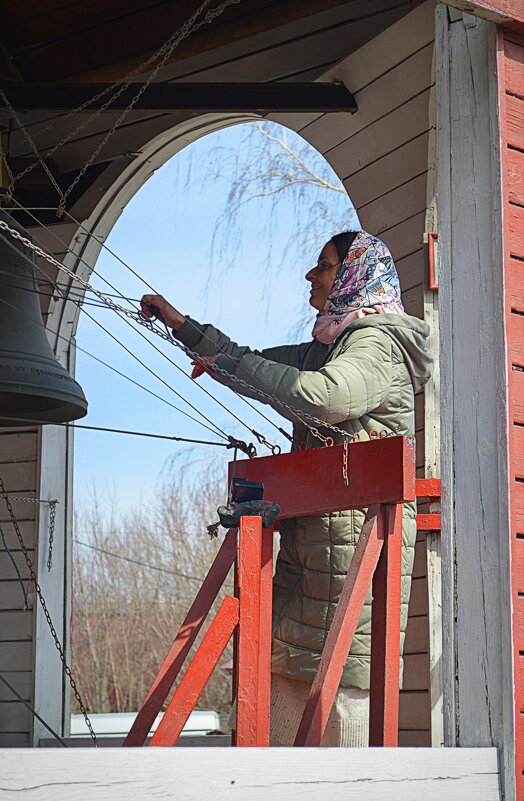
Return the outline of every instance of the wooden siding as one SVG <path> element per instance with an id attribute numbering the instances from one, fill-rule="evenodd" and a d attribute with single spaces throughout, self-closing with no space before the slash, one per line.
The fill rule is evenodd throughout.
<path id="1" fill-rule="evenodd" d="M 515 663 L 515 713 L 517 721 L 521 721 L 524 715 L 524 523 L 522 504 L 524 483 L 524 417 L 523 410 L 524 388 L 524 138 L 524 38 L 506 31 L 499 39 L 499 72 L 503 185 L 504 247 L 504 259 L 506 290 L 506 313 L 508 340 L 509 408 L 510 412 L 509 427 L 511 539 L 513 617 L 513 639 Z M 524 730 L 519 725 L 516 735 L 516 775 L 517 801 L 524 799 Z"/>
<path id="2" fill-rule="evenodd" d="M 33 693 L 33 642 L 34 630 L 33 609 L 35 598 L 26 563 L 4 502 L 0 499 L 0 525 L 7 545 L 13 556 L 18 567 L 28 600 L 28 609 L 25 604 L 23 591 L 12 563 L 3 547 L 0 552 L 0 671 L 5 678 L 27 701 L 31 702 Z M 9 494 L 33 497 L 37 484 L 37 462 L 39 439 L 37 429 L 15 429 L 2 434 L 0 448 L 0 473 Z M 31 717 L 25 706 L 2 684 L 0 688 L 0 747 L 29 745 L 31 741 L 32 725 Z M 17 501 L 12 503 L 30 558 L 34 560 L 36 536 L 36 522 L 39 509 L 35 504 Z"/>
<path id="3" fill-rule="evenodd" d="M 392 252 L 399 274 L 406 311 L 414 316 L 425 317 L 425 272 L 427 268 L 424 239 L 428 199 L 428 174 L 429 144 L 432 131 L 431 97 L 434 29 L 434 5 L 430 2 L 421 5 L 321 76 L 321 80 L 339 80 L 344 82 L 356 97 L 359 111 L 354 114 L 294 115 L 271 115 L 272 119 L 294 128 L 322 153 L 343 181 L 363 227 L 385 241 Z M 406 645 L 404 688 L 401 694 L 399 743 L 406 746 L 431 744 L 431 711 L 426 537 L 421 535 L 417 541 Z M 416 402 L 417 470 L 420 477 L 426 475 L 425 441 L 425 405 L 422 393 Z"/>

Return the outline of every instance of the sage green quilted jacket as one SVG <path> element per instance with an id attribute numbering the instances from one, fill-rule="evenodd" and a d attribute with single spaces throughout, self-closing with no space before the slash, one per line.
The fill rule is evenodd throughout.
<path id="1" fill-rule="evenodd" d="M 349 432 L 358 432 L 362 441 L 374 429 L 405 435 L 414 434 L 414 395 L 430 377 L 433 359 L 426 349 L 429 326 L 418 318 L 393 314 L 368 315 L 353 323 L 329 346 L 314 340 L 303 344 L 270 348 L 260 352 L 238 345 L 212 326 L 199 324 L 189 318 L 176 335 L 187 347 L 204 357 L 221 353 L 215 364 L 245 380 L 254 379 L 255 386 L 264 386 L 271 394 L 297 408 Z M 363 522 L 363 512 L 345 511 L 318 516 L 281 521 L 280 548 L 274 580 L 273 672 L 311 682 L 318 666 L 327 634 Z M 342 677 L 341 685 L 369 689 L 371 592 L 369 592 Z M 406 627 L 416 531 L 414 506 L 404 505 L 401 617 L 402 644 Z M 321 444 L 289 413 L 275 405 L 276 410 L 293 422 L 294 448 L 304 441 L 309 449 Z M 258 398 L 246 389 L 243 394 Z M 324 428 L 326 436 L 334 433 Z"/>

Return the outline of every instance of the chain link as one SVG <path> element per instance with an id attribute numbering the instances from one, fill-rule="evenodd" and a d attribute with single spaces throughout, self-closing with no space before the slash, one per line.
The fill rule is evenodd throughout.
<path id="1" fill-rule="evenodd" d="M 343 444 L 343 450 L 342 471 L 343 479 L 345 487 L 349 486 L 348 465 L 348 451 L 349 443 L 346 439 Z"/>
<path id="2" fill-rule="evenodd" d="M 72 675 L 71 669 L 67 663 L 65 654 L 52 620 L 28 552 L 22 537 L 18 522 L 15 515 L 11 504 L 11 500 L 15 500 L 19 496 L 9 496 L 5 489 L 3 480 L 0 476 L 0 494 L 4 499 L 9 515 L 26 562 L 27 567 L 39 601 L 43 611 L 62 664 L 64 672 L 67 677 L 94 744 L 98 748 L 98 742 L 95 734 L 85 706 L 80 695 L 77 685 Z M 24 498 L 21 500 L 34 500 Z"/>
<path id="3" fill-rule="evenodd" d="M 166 328 L 165 331 L 153 323 L 143 318 L 138 311 L 127 309 L 116 302 L 97 289 L 19 232 L 0 219 L 0 227 L 31 250 L 79 283 L 86 289 L 94 294 L 108 306 L 144 327 L 148 330 L 181 350 L 192 359 L 196 360 L 207 367 L 211 373 L 215 372 L 225 377 L 228 381 L 248 389 L 260 397 L 266 399 L 272 405 L 277 405 L 289 412 L 309 429 L 311 434 L 322 441 L 326 447 L 334 444 L 333 437 L 321 435 L 318 426 L 340 435 L 346 440 L 353 442 L 358 441 L 360 435 L 348 432 L 339 427 L 321 420 L 308 412 L 299 410 L 270 393 L 256 387 L 188 348 L 173 337 Z M 389 431 L 374 431 L 370 433 L 370 438 L 389 436 Z"/>
<path id="4" fill-rule="evenodd" d="M 55 525 L 56 509 L 56 505 L 58 501 L 54 500 L 49 502 L 49 530 L 48 551 L 47 568 L 49 572 L 52 568 L 53 546 Z"/>
<path id="5" fill-rule="evenodd" d="M 38 504 L 49 504 L 49 514 L 48 537 L 48 555 L 47 566 L 49 572 L 52 566 L 52 556 L 54 536 L 55 527 L 56 509 L 57 499 L 49 499 L 31 498 L 23 496 L 14 496 L 8 495 L 9 500 L 23 502 L 28 502 Z"/>
<path id="6" fill-rule="evenodd" d="M 26 167 L 10 180 L 9 191 L 11 193 L 16 182 L 40 164 L 46 172 L 61 199 L 59 209 L 64 207 L 65 199 L 115 131 L 131 110 L 145 89 L 156 76 L 174 50 L 183 40 L 206 24 L 210 23 L 230 5 L 238 3 L 242 0 L 227 0 L 215 8 L 209 10 L 200 22 L 194 24 L 199 15 L 209 4 L 212 0 L 204 0 L 192 16 L 154 53 L 125 76 L 106 87 L 100 92 L 61 118 L 62 122 L 70 117 L 87 109 L 90 104 L 100 99 L 115 89 L 114 93 L 100 108 L 96 110 L 65 136 L 42 156 L 19 116 L 3 92 L 0 91 L 5 104 L 10 110 L 38 160 Z M 93 121 L 115 101 L 128 87 L 131 82 L 150 65 L 155 63 L 157 59 L 161 59 L 148 77 L 141 92 L 133 98 L 130 104 L 92 155 L 89 162 L 64 194 L 50 172 L 45 160 L 49 158 Z M 54 121 L 40 131 L 40 135 L 52 129 L 56 125 Z"/>
<path id="7" fill-rule="evenodd" d="M 61 196 L 57 211 L 57 216 L 62 216 L 65 209 L 65 205 L 68 197 L 103 148 L 114 134 L 167 61 L 172 53 L 184 39 L 204 25 L 212 21 L 224 11 L 228 6 L 239 3 L 241 0 L 225 0 L 217 7 L 208 11 L 199 23 L 192 25 L 203 8 L 208 4 L 209 0 L 205 1 L 182 27 L 180 31 L 165 51 L 162 57 L 153 69 L 146 80 L 135 94 L 126 108 L 100 142 L 65 192 Z M 122 93 L 128 84 L 126 82 L 116 96 Z M 113 98 L 103 105 L 109 105 Z"/>

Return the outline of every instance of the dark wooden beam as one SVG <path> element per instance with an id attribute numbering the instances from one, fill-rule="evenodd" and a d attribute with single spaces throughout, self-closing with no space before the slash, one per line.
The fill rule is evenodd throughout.
<path id="1" fill-rule="evenodd" d="M 337 83 L 173 83 L 151 84 L 134 105 L 134 110 L 161 111 L 188 110 L 193 111 L 239 111 L 260 109 L 279 111 L 321 112 L 355 112 L 357 108 L 355 99 L 343 84 Z M 84 84 L 38 85 L 22 84 L 5 87 L 6 94 L 14 107 L 19 110 L 30 111 L 68 111 L 76 108 L 101 92 L 107 84 Z M 109 111 L 122 110 L 126 108 L 142 84 L 131 84 L 110 106 Z M 106 95 L 89 106 L 89 111 L 98 108 L 107 100 Z"/>
<path id="2" fill-rule="evenodd" d="M 58 13 L 46 14 L 46 5 L 53 0 L 42 0 L 42 25 L 37 25 L 26 45 L 22 25 L 13 54 L 17 67 L 28 81 L 54 82 L 73 81 L 103 81 L 116 80 L 140 64 L 192 15 L 199 5 L 198 0 L 157 0 L 152 7 L 150 0 L 144 0 L 143 6 L 134 0 L 126 10 L 124 0 L 80 0 L 70 5 L 79 18 L 75 21 Z M 166 63 L 175 62 L 281 26 L 340 5 L 351 5 L 351 0 L 307 0 L 242 0 L 242 3 L 230 6 L 214 20 L 189 36 L 174 51 Z M 383 10 L 383 5 L 394 4 L 399 0 L 367 0 L 371 12 Z M 24 15 L 24 3 L 10 1 L 11 14 L 15 21 Z"/>

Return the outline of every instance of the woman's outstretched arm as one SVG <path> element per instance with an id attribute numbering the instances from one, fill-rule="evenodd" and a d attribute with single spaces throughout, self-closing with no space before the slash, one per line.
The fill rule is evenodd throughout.
<path id="1" fill-rule="evenodd" d="M 340 355 L 318 370 L 309 371 L 267 358 L 267 352 L 259 352 L 237 344 L 213 326 L 200 324 L 188 318 L 176 333 L 177 338 L 188 348 L 205 357 L 220 354 L 215 362 L 217 366 L 269 394 L 270 398 L 264 398 L 218 373 L 214 376 L 217 380 L 244 394 L 270 404 L 285 417 L 295 423 L 296 417 L 272 402 L 271 397 L 279 399 L 328 423 L 335 423 L 359 417 L 379 407 L 384 402 L 390 387 L 392 362 L 390 337 L 372 327 L 359 329 L 349 338 L 347 347 Z M 307 348 L 311 343 L 290 348 Z"/>

